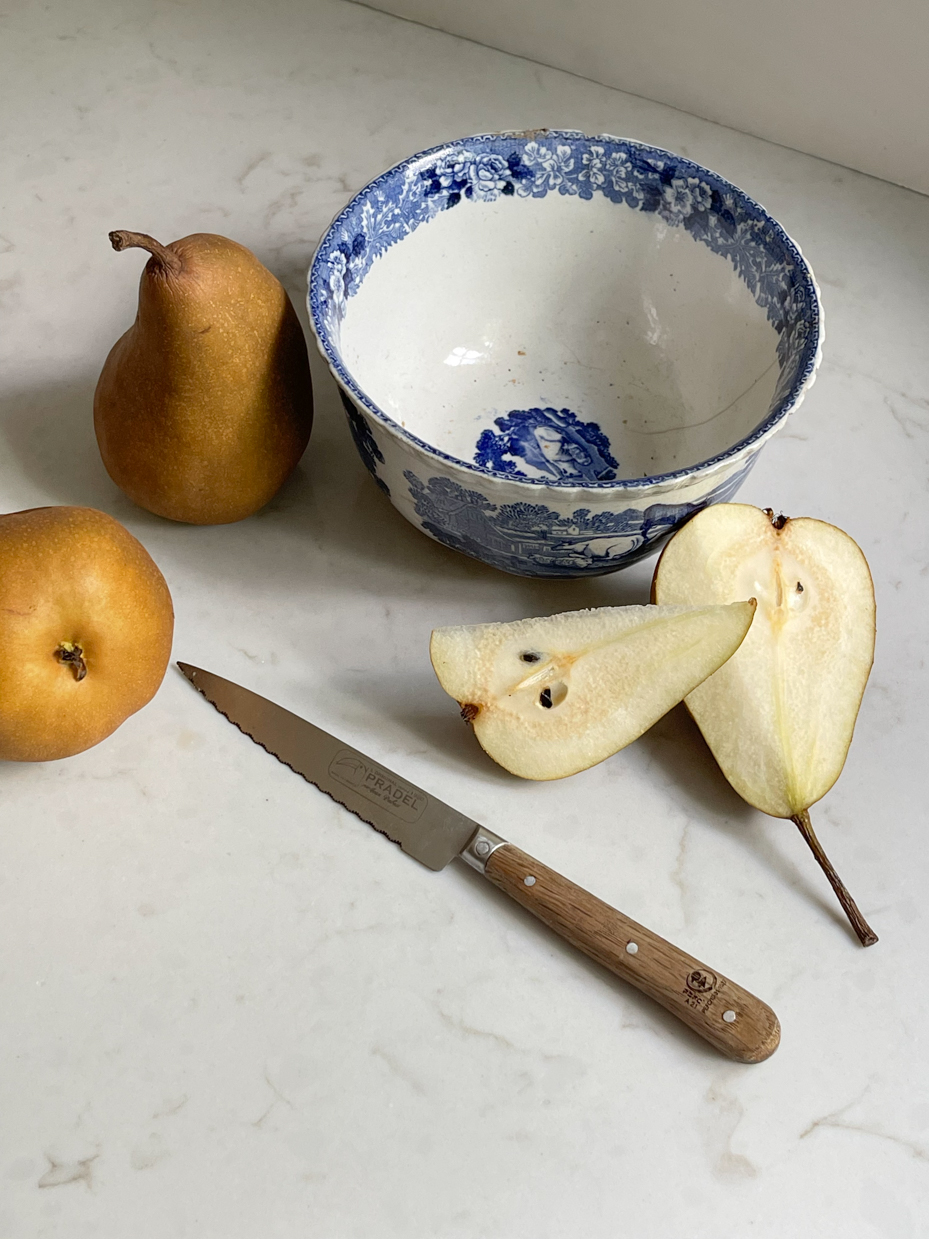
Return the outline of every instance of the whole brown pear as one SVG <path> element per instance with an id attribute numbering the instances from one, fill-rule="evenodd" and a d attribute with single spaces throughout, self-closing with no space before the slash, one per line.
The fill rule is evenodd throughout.
<path id="1" fill-rule="evenodd" d="M 95 430 L 103 461 L 112 479 L 137 504 L 160 516 L 195 524 L 222 524 L 248 517 L 269 501 L 294 469 L 308 444 L 312 421 L 312 391 L 305 337 L 284 287 L 246 247 L 214 234 L 192 234 L 165 247 L 143 233 L 113 232 L 109 237 L 116 250 L 139 246 L 152 254 L 141 277 L 137 320 L 110 351 L 97 385 L 94 403 Z"/>
<path id="2" fill-rule="evenodd" d="M 118 521 L 94 509 L 64 506 L 33 509 L 0 516 L 0 760 L 45 761 L 71 756 L 97 744 L 152 698 L 163 679 L 170 655 L 174 620 L 171 597 L 163 577 L 144 547 Z"/>

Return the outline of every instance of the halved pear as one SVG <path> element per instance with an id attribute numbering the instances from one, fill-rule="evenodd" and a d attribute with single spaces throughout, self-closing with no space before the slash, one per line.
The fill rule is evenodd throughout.
<path id="1" fill-rule="evenodd" d="M 653 577 L 653 597 L 659 604 L 721 604 L 751 592 L 759 603 L 753 626 L 735 657 L 686 697 L 687 705 L 727 779 L 746 801 L 770 815 L 795 820 L 823 867 L 864 945 L 877 940 L 829 863 L 813 833 L 807 810 L 830 789 L 843 769 L 873 657 L 875 634 L 875 599 L 866 558 L 851 537 L 830 524 L 810 518 L 790 519 L 745 504 L 717 504 L 703 510 L 682 528 L 666 546 Z"/>
<path id="2" fill-rule="evenodd" d="M 604 760 L 637 738 L 735 652 L 751 626 L 756 603 L 752 599 L 719 606 L 648 606 L 606 607 L 518 621 L 437 629 L 432 634 L 430 654 L 440 685 L 457 700 L 484 750 L 504 768 L 526 779 L 547 780 L 574 774 Z"/>

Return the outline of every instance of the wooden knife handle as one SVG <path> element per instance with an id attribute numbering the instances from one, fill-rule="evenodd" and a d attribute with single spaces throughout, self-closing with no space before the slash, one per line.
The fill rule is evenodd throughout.
<path id="1" fill-rule="evenodd" d="M 775 1051 L 780 1041 L 780 1024 L 773 1010 L 750 993 L 507 842 L 492 851 L 483 868 L 488 879 L 578 949 L 661 1004 L 722 1053 L 735 1060 L 750 1063 L 763 1061 Z"/>

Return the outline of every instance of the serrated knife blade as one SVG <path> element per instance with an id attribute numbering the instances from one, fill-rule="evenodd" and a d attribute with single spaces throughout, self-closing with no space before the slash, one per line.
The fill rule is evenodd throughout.
<path id="1" fill-rule="evenodd" d="M 770 1056 L 779 1044 L 780 1028 L 775 1012 L 753 995 L 445 803 L 315 725 L 258 694 L 209 671 L 179 661 L 179 669 L 221 714 L 267 751 L 430 869 L 442 870 L 456 855 L 585 954 L 650 996 L 727 1056 L 745 1062 L 759 1062 Z"/>
<path id="2" fill-rule="evenodd" d="M 313 785 L 400 846 L 405 852 L 432 870 L 441 870 L 460 853 L 478 829 L 478 824 L 310 722 L 250 690 L 203 669 L 179 661 L 180 670 L 220 713 L 258 744 Z"/>

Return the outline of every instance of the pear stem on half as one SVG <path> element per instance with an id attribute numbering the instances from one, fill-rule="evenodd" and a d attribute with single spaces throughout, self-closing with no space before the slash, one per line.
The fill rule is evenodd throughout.
<path id="1" fill-rule="evenodd" d="M 829 881 L 850 923 L 862 945 L 866 947 L 874 944 L 879 940 L 864 918 L 854 900 L 834 869 L 815 834 L 810 819 L 808 810 L 804 809 L 791 819 L 798 827 L 803 837 Z"/>
<path id="2" fill-rule="evenodd" d="M 109 238 L 114 249 L 118 252 L 131 247 L 141 248 L 150 253 L 165 274 L 178 275 L 182 268 L 182 261 L 178 255 L 147 234 L 130 231 L 119 230 L 110 232 Z"/>

